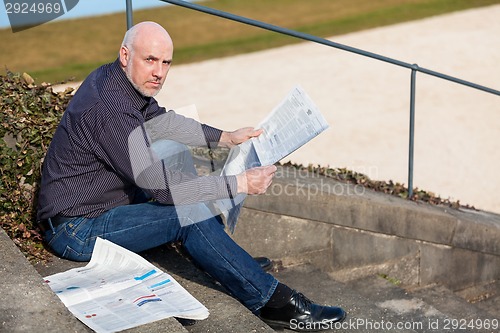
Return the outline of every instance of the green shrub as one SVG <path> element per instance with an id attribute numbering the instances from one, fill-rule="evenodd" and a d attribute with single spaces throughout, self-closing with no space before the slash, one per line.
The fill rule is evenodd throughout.
<path id="1" fill-rule="evenodd" d="M 56 93 L 50 84 L 43 83 L 37 86 L 28 74 L 13 73 L 8 70 L 6 76 L 0 76 L 0 107 L 1 111 L 0 144 L 0 172 L 1 176 L 0 199 L 0 225 L 28 258 L 33 259 L 45 259 L 47 254 L 42 245 L 42 239 L 35 225 L 37 192 L 39 187 L 41 165 L 51 139 L 63 112 L 71 98 L 72 88 Z"/>

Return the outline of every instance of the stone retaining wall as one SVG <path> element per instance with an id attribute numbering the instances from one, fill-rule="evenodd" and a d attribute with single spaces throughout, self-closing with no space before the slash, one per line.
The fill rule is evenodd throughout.
<path id="1" fill-rule="evenodd" d="M 362 187 L 345 184 L 333 180 L 288 168 L 281 168 L 278 173 L 272 186 L 265 195 L 248 197 L 233 237 L 253 255 L 265 255 L 281 262 L 285 266 L 309 262 L 340 280 L 375 272 L 395 279 L 408 286 L 423 286 L 435 283 L 443 284 L 454 291 L 500 279 L 500 215 L 485 212 L 433 206 L 371 191 Z"/>

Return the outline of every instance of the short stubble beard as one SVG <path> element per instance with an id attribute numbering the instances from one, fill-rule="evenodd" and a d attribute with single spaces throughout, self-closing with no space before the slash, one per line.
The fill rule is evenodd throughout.
<path id="1" fill-rule="evenodd" d="M 160 89 L 157 90 L 151 93 L 146 91 L 140 86 L 133 81 L 132 76 L 132 61 L 130 61 L 125 68 L 125 74 L 129 81 L 136 90 L 142 95 L 146 97 L 153 97 L 157 95 L 159 93 Z"/>

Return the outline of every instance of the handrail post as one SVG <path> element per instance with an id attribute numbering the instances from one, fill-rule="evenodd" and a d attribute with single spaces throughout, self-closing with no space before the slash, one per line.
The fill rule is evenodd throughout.
<path id="1" fill-rule="evenodd" d="M 132 4 L 132 0 L 126 0 L 126 12 L 127 30 L 128 30 L 132 27 L 133 23 L 133 13 Z"/>
<path id="2" fill-rule="evenodd" d="M 411 78 L 410 101 L 410 111 L 409 134 L 409 148 L 408 171 L 408 199 L 411 199 L 413 195 L 413 182 L 414 160 L 414 146 L 415 124 L 415 102 L 416 80 L 416 74 L 418 70 L 418 64 L 413 64 L 411 71 Z"/>

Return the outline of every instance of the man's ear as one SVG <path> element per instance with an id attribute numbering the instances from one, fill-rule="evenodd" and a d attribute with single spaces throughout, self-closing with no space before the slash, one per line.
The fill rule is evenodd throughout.
<path id="1" fill-rule="evenodd" d="M 120 61 L 122 67 L 126 67 L 129 61 L 131 56 L 130 51 L 126 46 L 122 46 L 120 49 L 119 55 Z"/>

